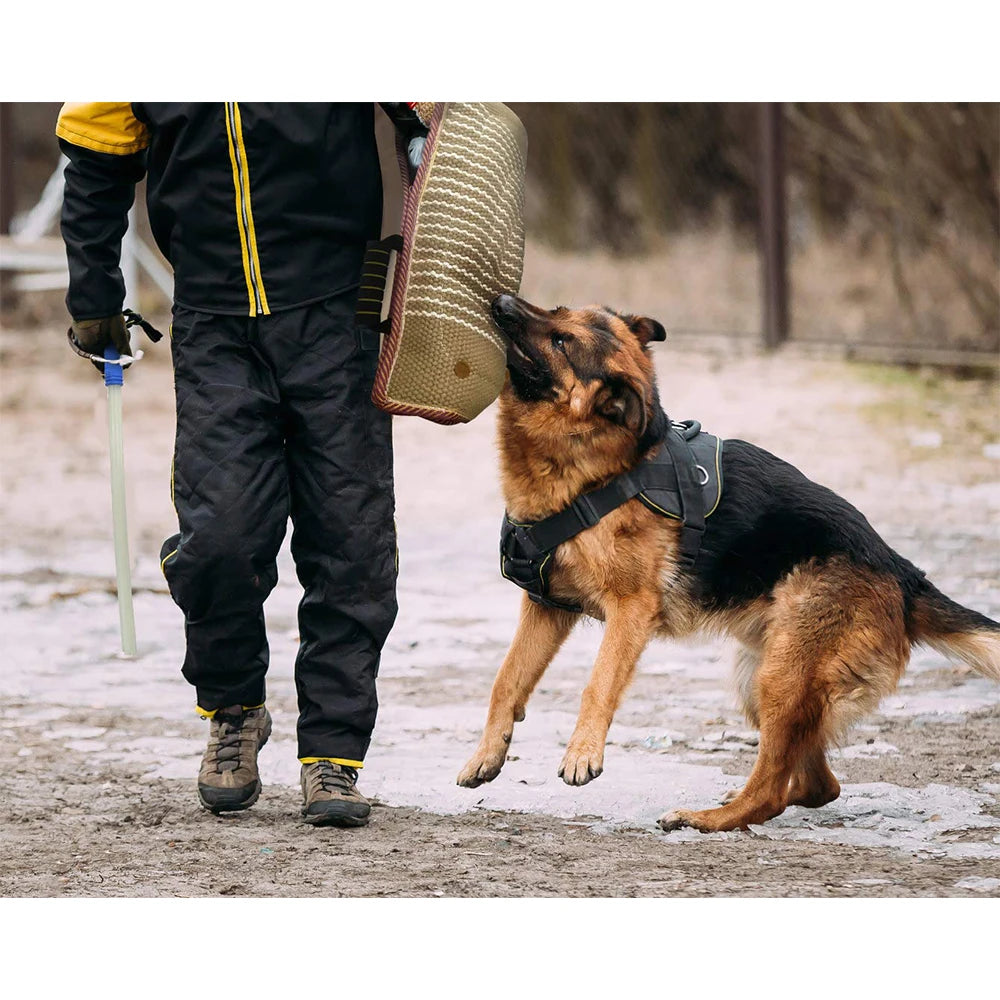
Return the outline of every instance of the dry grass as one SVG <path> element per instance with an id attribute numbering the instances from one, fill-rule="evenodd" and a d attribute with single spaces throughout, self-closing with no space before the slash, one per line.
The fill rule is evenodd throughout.
<path id="1" fill-rule="evenodd" d="M 759 279 L 756 249 L 736 242 L 731 232 L 718 227 L 710 231 L 679 233 L 662 243 L 660 250 L 642 257 L 620 257 L 602 249 L 583 254 L 554 251 L 533 240 L 527 242 L 522 293 L 529 300 L 551 308 L 558 304 L 577 306 L 594 302 L 655 317 L 670 330 L 700 330 L 753 335 L 759 328 Z"/>
<path id="2" fill-rule="evenodd" d="M 663 240 L 656 251 L 638 257 L 621 257 L 604 250 L 582 253 L 557 252 L 533 240 L 528 240 L 522 294 L 541 305 L 600 303 L 651 315 L 673 331 L 735 334 L 755 338 L 760 330 L 760 275 L 757 248 L 737 238 L 731 229 L 719 224 L 709 229 L 675 234 Z M 999 331 L 983 328 L 938 260 L 929 252 L 908 261 L 916 319 L 900 302 L 891 275 L 885 241 L 844 234 L 842 239 L 794 238 L 794 228 L 789 267 L 792 340 L 857 344 L 920 345 L 994 351 L 1000 346 Z"/>

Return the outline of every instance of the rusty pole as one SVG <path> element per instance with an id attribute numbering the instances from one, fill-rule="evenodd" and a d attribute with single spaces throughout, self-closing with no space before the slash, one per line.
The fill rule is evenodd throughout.
<path id="1" fill-rule="evenodd" d="M 14 162 L 13 105 L 9 102 L 0 102 L 0 234 L 5 236 L 9 234 L 15 205 L 14 196 Z M 14 305 L 16 297 L 13 287 L 13 273 L 5 269 L 0 269 L 0 306 L 8 308 Z"/>
<path id="2" fill-rule="evenodd" d="M 774 349 L 787 339 L 789 322 L 788 307 L 787 244 L 785 173 L 784 124 L 781 103 L 760 103 L 759 108 L 759 175 L 760 245 L 762 288 L 762 323 L 763 345 L 766 349 Z"/>
<path id="3" fill-rule="evenodd" d="M 9 234 L 14 208 L 14 145 L 12 103 L 2 102 L 0 106 L 0 234 Z"/>

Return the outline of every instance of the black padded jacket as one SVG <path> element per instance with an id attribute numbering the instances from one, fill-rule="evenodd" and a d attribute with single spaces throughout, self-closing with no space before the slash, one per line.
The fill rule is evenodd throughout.
<path id="1" fill-rule="evenodd" d="M 154 239 L 174 270 L 176 303 L 196 311 L 257 317 L 333 296 L 358 284 L 366 241 L 380 237 L 382 188 L 374 131 L 374 104 L 221 102 L 217 103 L 89 103 L 64 105 L 56 128 L 61 148 L 70 161 L 66 168 L 62 231 L 67 249 L 70 278 L 67 306 L 75 320 L 103 317 L 122 311 L 124 288 L 119 265 L 122 238 L 137 182 L 147 176 L 147 202 Z"/>

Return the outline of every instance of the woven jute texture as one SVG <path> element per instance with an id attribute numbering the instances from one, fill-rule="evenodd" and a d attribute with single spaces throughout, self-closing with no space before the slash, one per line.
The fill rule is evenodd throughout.
<path id="1" fill-rule="evenodd" d="M 489 304 L 501 292 L 517 293 L 521 281 L 524 247 L 523 210 L 527 138 L 520 120 L 502 103 L 457 103 L 437 104 L 420 169 L 406 192 L 402 232 L 404 247 L 397 260 L 391 303 L 391 332 L 385 336 L 373 393 L 374 403 L 394 414 L 420 416 L 444 424 L 470 421 L 495 400 L 503 386 L 506 372 L 506 344 L 490 319 Z"/>

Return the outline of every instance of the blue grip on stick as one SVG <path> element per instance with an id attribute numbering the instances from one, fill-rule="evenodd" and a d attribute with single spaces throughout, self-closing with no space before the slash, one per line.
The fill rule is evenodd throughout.
<path id="1" fill-rule="evenodd" d="M 104 380 L 106 386 L 123 386 L 123 366 L 119 364 L 106 364 L 104 367 Z M 104 359 L 111 361 L 117 361 L 120 357 L 118 350 L 113 346 L 107 346 L 104 351 Z"/>

